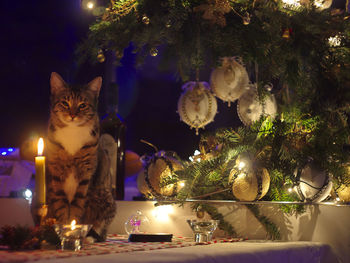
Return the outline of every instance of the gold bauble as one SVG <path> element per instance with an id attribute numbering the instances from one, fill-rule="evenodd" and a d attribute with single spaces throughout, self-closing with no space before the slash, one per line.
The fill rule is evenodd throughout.
<path id="1" fill-rule="evenodd" d="M 282 35 L 283 38 L 288 39 L 290 38 L 290 30 L 289 29 L 285 29 Z"/>
<path id="2" fill-rule="evenodd" d="M 105 57 L 102 50 L 99 50 L 97 56 L 97 58 L 98 62 L 103 63 L 105 61 Z"/>
<path id="3" fill-rule="evenodd" d="M 164 196 L 169 197 L 175 195 L 181 187 L 181 181 L 175 184 L 171 184 L 161 187 L 160 185 L 164 178 L 168 177 L 172 175 L 170 164 L 172 166 L 172 170 L 175 171 L 183 168 L 182 164 L 176 159 L 171 157 L 164 156 L 162 157 L 155 157 L 148 165 L 138 176 L 137 181 L 138 188 L 141 193 L 148 197 L 160 196 Z M 148 182 L 146 181 L 148 177 Z"/>
<path id="4" fill-rule="evenodd" d="M 345 202 L 350 202 L 350 185 L 348 185 L 342 184 L 336 191 L 338 196 L 340 200 L 340 201 Z M 346 174 L 343 176 L 348 178 L 345 179 L 349 179 L 350 175 L 350 164 L 347 164 L 346 170 Z"/>
<path id="5" fill-rule="evenodd" d="M 200 210 L 196 212 L 196 217 L 200 219 L 201 219 L 205 216 L 205 212 L 201 210 Z"/>
<path id="6" fill-rule="evenodd" d="M 340 200 L 340 201 L 345 202 L 350 202 L 350 184 L 349 186 L 343 185 L 341 185 L 337 191 L 338 196 Z"/>
<path id="7" fill-rule="evenodd" d="M 143 15 L 142 20 L 143 23 L 147 25 L 150 23 L 150 19 L 145 15 Z"/>
<path id="8" fill-rule="evenodd" d="M 158 49 L 154 47 L 150 49 L 150 55 L 154 57 L 158 55 Z"/>
<path id="9" fill-rule="evenodd" d="M 238 200 L 243 201 L 252 201 L 261 199 L 264 195 L 268 192 L 270 183 L 270 177 L 267 169 L 262 167 L 253 169 L 254 168 L 245 168 L 245 167 L 240 170 L 233 168 L 230 174 L 229 181 L 232 182 L 232 191 L 234 195 Z M 261 193 L 259 196 L 259 187 L 261 187 Z"/>

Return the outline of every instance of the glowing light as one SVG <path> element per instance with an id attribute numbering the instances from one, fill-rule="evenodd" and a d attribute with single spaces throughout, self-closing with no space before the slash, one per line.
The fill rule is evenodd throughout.
<path id="1" fill-rule="evenodd" d="M 293 188 L 289 187 L 288 190 L 288 191 L 290 194 L 293 190 Z"/>
<path id="2" fill-rule="evenodd" d="M 76 220 L 72 220 L 71 225 L 71 230 L 75 230 L 76 226 Z"/>
<path id="3" fill-rule="evenodd" d="M 89 1 L 86 5 L 88 9 L 93 9 L 94 7 L 94 3 L 90 1 L 90 3 Z"/>
<path id="4" fill-rule="evenodd" d="M 160 206 L 155 207 L 152 214 L 158 221 L 168 221 L 169 219 L 169 215 L 173 213 L 174 211 L 173 206 L 171 205 L 162 205 Z"/>
<path id="5" fill-rule="evenodd" d="M 184 187 L 185 186 L 185 182 L 180 182 L 179 185 L 180 187 Z"/>
<path id="6" fill-rule="evenodd" d="M 341 45 L 341 37 L 338 35 L 337 35 L 333 37 L 329 37 L 328 41 L 330 46 L 332 47 L 336 47 Z"/>
<path id="7" fill-rule="evenodd" d="M 15 150 L 12 148 L 8 148 L 8 152 L 13 152 Z"/>
<path id="8" fill-rule="evenodd" d="M 30 200 L 32 197 L 32 191 L 30 189 L 26 189 L 23 193 L 23 195 L 26 200 Z"/>
<path id="9" fill-rule="evenodd" d="M 5 151 L 0 154 L 4 156 L 7 155 L 7 151 L 6 153 Z"/>
<path id="10" fill-rule="evenodd" d="M 336 197 L 336 201 L 339 202 L 340 200 L 340 198 L 338 197 Z"/>
<path id="11" fill-rule="evenodd" d="M 245 162 L 241 161 L 238 166 L 238 169 L 241 170 L 245 167 L 246 163 L 245 165 Z"/>
<path id="12" fill-rule="evenodd" d="M 43 138 L 39 138 L 38 143 L 38 155 L 41 156 L 43 152 L 44 147 L 44 143 Z"/>
<path id="13" fill-rule="evenodd" d="M 195 150 L 194 155 L 192 156 L 196 156 L 201 154 L 202 153 L 198 150 Z M 192 162 L 194 162 L 194 158 L 191 156 L 190 155 L 189 160 Z M 199 162 L 201 161 L 201 158 L 196 158 L 196 161 Z"/>

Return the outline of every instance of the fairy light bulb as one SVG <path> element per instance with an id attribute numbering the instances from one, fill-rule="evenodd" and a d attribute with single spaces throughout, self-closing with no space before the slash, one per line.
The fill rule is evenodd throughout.
<path id="1" fill-rule="evenodd" d="M 245 162 L 241 161 L 238 166 L 238 169 L 241 170 L 246 166 Z"/>
<path id="2" fill-rule="evenodd" d="M 93 9 L 94 7 L 94 3 L 92 1 L 88 1 L 90 2 L 87 2 L 86 7 L 89 9 Z"/>

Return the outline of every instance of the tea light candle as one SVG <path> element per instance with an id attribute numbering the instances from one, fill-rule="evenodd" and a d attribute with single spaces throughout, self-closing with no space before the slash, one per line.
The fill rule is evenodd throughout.
<path id="1" fill-rule="evenodd" d="M 81 249 L 83 245 L 83 240 L 86 236 L 90 229 L 91 229 L 92 225 L 82 224 L 77 224 L 76 220 L 74 220 L 68 225 L 54 225 L 55 230 L 59 237 L 60 237 L 61 243 L 61 249 L 64 250 L 72 250 L 77 251 Z"/>
<path id="2" fill-rule="evenodd" d="M 42 138 L 40 138 L 38 142 L 38 156 L 35 157 L 35 172 L 36 170 L 35 179 L 35 187 L 36 201 L 38 206 L 44 205 L 46 202 L 46 193 L 45 172 L 45 157 L 41 155 L 43 154 L 44 143 Z"/>

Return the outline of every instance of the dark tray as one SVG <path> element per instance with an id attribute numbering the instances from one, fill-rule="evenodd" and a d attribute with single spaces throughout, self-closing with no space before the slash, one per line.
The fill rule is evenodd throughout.
<path id="1" fill-rule="evenodd" d="M 159 233 L 155 234 L 130 234 L 129 237 L 128 241 L 131 242 L 171 242 L 173 234 L 168 234 Z"/>

